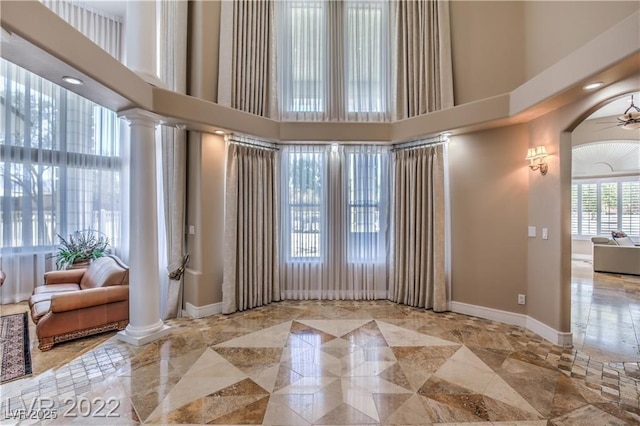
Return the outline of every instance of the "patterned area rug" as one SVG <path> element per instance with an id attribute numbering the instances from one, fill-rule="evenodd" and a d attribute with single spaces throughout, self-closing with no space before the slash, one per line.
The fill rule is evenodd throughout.
<path id="1" fill-rule="evenodd" d="M 26 312 L 0 317 L 0 340 L 1 346 L 0 355 L 1 359 L 0 366 L 0 380 L 2 383 L 17 379 L 32 373 L 31 357 L 29 343 L 28 317 Z"/>

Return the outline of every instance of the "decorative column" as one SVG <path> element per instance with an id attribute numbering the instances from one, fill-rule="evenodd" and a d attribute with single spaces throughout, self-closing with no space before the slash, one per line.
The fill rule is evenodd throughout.
<path id="1" fill-rule="evenodd" d="M 164 87 L 157 74 L 157 2 L 154 0 L 147 0 L 143 1 L 126 1 L 126 28 L 125 41 L 126 63 L 127 67 L 134 71 L 147 82 L 159 87 Z"/>
<path id="2" fill-rule="evenodd" d="M 158 242 L 156 152 L 155 129 L 160 120 L 157 115 L 141 109 L 131 109 L 120 113 L 119 116 L 128 120 L 130 129 L 130 208 L 129 212 L 130 226 L 129 320 L 130 322 L 126 329 L 118 333 L 118 338 L 123 341 L 138 346 L 146 344 L 163 336 L 170 331 L 170 327 L 166 326 L 160 318 L 160 304 Z"/>

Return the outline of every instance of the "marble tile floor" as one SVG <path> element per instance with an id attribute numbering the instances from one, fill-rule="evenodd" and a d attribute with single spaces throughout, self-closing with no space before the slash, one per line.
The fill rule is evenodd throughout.
<path id="1" fill-rule="evenodd" d="M 575 349 L 555 346 L 522 328 L 452 313 L 437 314 L 388 302 L 288 301 L 229 316 L 217 315 L 200 319 L 181 318 L 168 322 L 173 328 L 171 335 L 143 347 L 132 347 L 111 337 L 87 349 L 68 362 L 35 375 L 2 385 L 2 416 L 41 400 L 53 401 L 58 418 L 41 423 L 52 424 L 246 424 L 286 425 L 417 424 L 621 425 L 640 424 L 639 361 L 604 362 Z M 1 424 L 18 422 L 4 418 Z M 64 349 L 64 343 L 49 353 Z"/>
<path id="2" fill-rule="evenodd" d="M 583 353 L 603 361 L 636 361 L 640 359 L 640 276 L 602 273 L 593 272 L 592 262 L 588 260 L 573 259 L 572 264 L 572 330 L 574 347 Z"/>

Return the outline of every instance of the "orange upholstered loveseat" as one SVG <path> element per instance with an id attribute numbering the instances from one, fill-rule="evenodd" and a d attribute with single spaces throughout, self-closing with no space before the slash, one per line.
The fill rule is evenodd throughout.
<path id="1" fill-rule="evenodd" d="M 122 330 L 127 326 L 129 319 L 129 268 L 115 256 L 106 256 L 93 261 L 88 268 L 46 272 L 44 278 L 44 285 L 36 287 L 29 301 L 32 319 L 35 323 L 40 349 L 44 351 L 51 349 L 57 343 L 111 330 Z"/>

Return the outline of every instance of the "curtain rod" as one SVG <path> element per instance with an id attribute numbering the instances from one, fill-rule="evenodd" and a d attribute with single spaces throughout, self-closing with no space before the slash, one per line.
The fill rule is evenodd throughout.
<path id="1" fill-rule="evenodd" d="M 436 137 L 438 138 L 426 139 L 398 144 L 395 144 L 390 151 L 393 152 L 420 148 L 426 146 L 433 146 L 448 143 L 448 138 L 444 137 Z"/>
<path id="2" fill-rule="evenodd" d="M 370 146 L 391 146 L 388 142 L 374 141 L 286 141 L 284 142 L 278 142 L 278 145 L 285 146 L 331 146 L 335 143 L 341 146 L 363 146 L 361 145 Z"/>
<path id="3" fill-rule="evenodd" d="M 236 144 L 241 145 L 260 148 L 270 150 L 278 151 L 281 149 L 273 144 L 266 142 L 250 139 L 235 135 L 228 135 L 224 137 L 226 141 Z"/>

